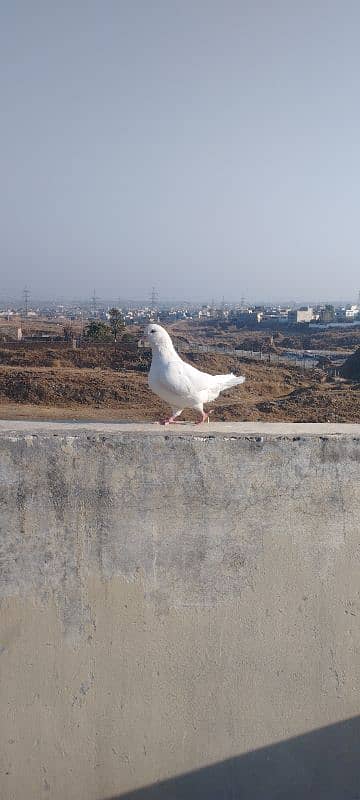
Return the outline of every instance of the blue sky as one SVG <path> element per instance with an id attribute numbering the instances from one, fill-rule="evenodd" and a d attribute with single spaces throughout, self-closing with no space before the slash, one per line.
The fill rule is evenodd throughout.
<path id="1" fill-rule="evenodd" d="M 272 0 L 264 1 L 99 0 L 0 2 L 0 164 L 1 186 L 0 243 L 0 293 L 17 294 L 27 282 L 35 296 L 89 296 L 95 287 L 100 297 L 147 297 L 155 284 L 160 296 L 201 300 L 210 298 L 295 299 L 356 298 L 360 285 L 360 110 L 360 6 L 357 2 Z"/>

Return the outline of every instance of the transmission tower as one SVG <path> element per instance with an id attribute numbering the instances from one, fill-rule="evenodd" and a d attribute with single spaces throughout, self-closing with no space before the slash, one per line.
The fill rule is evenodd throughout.
<path id="1" fill-rule="evenodd" d="M 93 293 L 93 297 L 92 295 L 91 302 L 92 314 L 94 318 L 96 317 L 97 309 L 97 304 L 99 299 L 96 295 L 96 292 L 94 287 Z"/>
<path id="2" fill-rule="evenodd" d="M 30 295 L 30 291 L 26 286 L 23 291 L 24 304 L 25 312 L 25 316 L 27 319 L 28 314 L 29 302 Z"/>
<path id="3" fill-rule="evenodd" d="M 151 292 L 150 299 L 150 306 L 152 315 L 154 314 L 156 309 L 158 308 L 159 298 L 158 292 L 157 292 L 155 287 L 153 287 Z"/>
<path id="4" fill-rule="evenodd" d="M 153 310 L 157 306 L 159 297 L 155 287 L 152 287 L 151 298 L 151 307 Z"/>

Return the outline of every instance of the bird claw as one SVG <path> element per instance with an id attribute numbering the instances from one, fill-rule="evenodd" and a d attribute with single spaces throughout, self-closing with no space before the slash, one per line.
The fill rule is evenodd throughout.
<path id="1" fill-rule="evenodd" d="M 209 412 L 205 413 L 206 412 L 202 412 L 202 417 L 201 419 L 196 421 L 196 424 L 201 424 L 205 422 L 210 422 L 210 415 L 213 413 L 214 409 L 210 409 Z"/>

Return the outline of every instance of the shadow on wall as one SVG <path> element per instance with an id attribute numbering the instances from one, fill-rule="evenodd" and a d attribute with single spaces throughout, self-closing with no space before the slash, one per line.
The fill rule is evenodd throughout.
<path id="1" fill-rule="evenodd" d="M 123 793 L 105 800 L 360 800 L 360 716 L 236 757 L 212 765 L 138 790 Z"/>

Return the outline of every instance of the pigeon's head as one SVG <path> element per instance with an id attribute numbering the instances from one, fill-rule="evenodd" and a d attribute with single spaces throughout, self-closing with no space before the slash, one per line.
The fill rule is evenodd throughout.
<path id="1" fill-rule="evenodd" d="M 157 348 L 161 349 L 169 347 L 172 347 L 172 342 L 170 337 L 166 330 L 162 326 L 152 323 L 147 326 L 145 333 L 145 337 L 149 342 L 152 348 Z"/>

